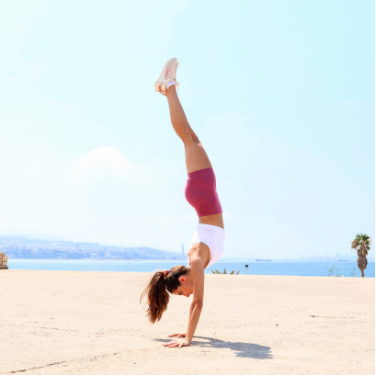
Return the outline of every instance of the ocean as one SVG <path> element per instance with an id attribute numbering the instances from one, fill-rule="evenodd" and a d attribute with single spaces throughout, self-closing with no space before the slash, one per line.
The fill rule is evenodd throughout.
<path id="1" fill-rule="evenodd" d="M 146 272 L 150 273 L 159 269 L 162 270 L 169 269 L 175 265 L 182 264 L 182 261 L 148 261 L 116 260 L 50 260 L 28 259 L 12 259 L 8 261 L 9 269 L 18 270 L 39 270 L 62 271 L 90 271 L 123 272 Z M 356 277 L 360 277 L 360 271 L 355 262 L 326 262 L 320 263 L 286 262 L 232 262 L 220 261 L 205 270 L 205 274 L 211 274 L 211 270 L 217 269 L 223 272 L 225 267 L 228 273 L 232 270 L 236 271 L 240 270 L 240 274 L 259 275 L 311 276 L 327 276 L 330 268 L 334 267 L 334 273 L 346 277 L 353 277 L 352 273 L 355 267 Z M 364 276 L 371 278 L 375 278 L 375 262 L 369 262 Z M 244 267 L 248 264 L 248 268 Z"/>

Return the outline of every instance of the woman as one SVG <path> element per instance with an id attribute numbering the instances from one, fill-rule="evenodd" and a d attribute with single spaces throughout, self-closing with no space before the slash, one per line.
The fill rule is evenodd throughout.
<path id="1" fill-rule="evenodd" d="M 199 222 L 193 237 L 190 249 L 188 253 L 189 259 L 189 268 L 185 266 L 176 266 L 169 270 L 161 271 L 154 274 L 141 297 L 147 295 L 148 301 L 147 315 L 152 324 L 161 319 L 163 313 L 167 308 L 169 294 L 189 296 L 193 293 L 193 298 L 190 309 L 188 327 L 186 333 L 174 334 L 168 337 L 186 338 L 182 340 L 173 340 L 163 346 L 171 347 L 189 346 L 194 335 L 203 306 L 204 288 L 204 269 L 212 265 L 222 256 L 225 233 L 221 207 L 216 190 L 215 176 L 209 159 L 201 143 L 189 124 L 176 92 L 177 85 L 176 74 L 178 63 L 176 58 L 171 58 L 166 63 L 159 78 L 155 84 L 155 89 L 167 97 L 172 125 L 175 131 L 184 143 L 188 178 L 185 190 L 186 199 L 196 211 L 199 218 Z"/>

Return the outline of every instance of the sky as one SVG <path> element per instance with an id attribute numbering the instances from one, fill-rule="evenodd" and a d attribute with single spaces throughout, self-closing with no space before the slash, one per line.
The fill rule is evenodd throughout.
<path id="1" fill-rule="evenodd" d="M 188 249 L 198 218 L 184 197 L 186 177 L 183 145 L 171 128 L 166 98 L 154 91 L 154 83 L 168 58 L 176 56 L 180 62 L 177 77 L 180 84 L 179 96 L 190 123 L 202 142 L 214 167 L 226 227 L 225 258 L 242 257 L 289 258 L 350 253 L 351 240 L 361 231 L 375 239 L 375 139 L 374 2 L 370 0 L 292 1 L 279 0 L 213 1 L 151 1 L 109 0 L 53 1 L 16 0 L 0 3 L 0 236 L 21 236 L 127 246 L 145 246 L 170 251 L 180 251 L 182 244 Z"/>

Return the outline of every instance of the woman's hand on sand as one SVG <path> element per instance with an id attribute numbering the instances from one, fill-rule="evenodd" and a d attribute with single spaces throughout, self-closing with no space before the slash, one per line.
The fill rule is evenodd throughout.
<path id="1" fill-rule="evenodd" d="M 187 341 L 188 340 L 183 340 L 181 341 L 177 339 L 165 344 L 163 344 L 163 346 L 171 348 L 177 347 L 179 348 L 183 347 L 190 346 L 191 342 Z"/>
<path id="2" fill-rule="evenodd" d="M 167 337 L 174 337 L 181 338 L 186 337 L 186 333 L 177 333 L 175 334 L 170 335 Z"/>

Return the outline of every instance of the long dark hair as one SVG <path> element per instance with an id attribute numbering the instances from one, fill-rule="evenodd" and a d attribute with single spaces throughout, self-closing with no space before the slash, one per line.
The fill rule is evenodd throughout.
<path id="1" fill-rule="evenodd" d="M 145 295 L 147 298 L 148 308 L 147 311 L 147 315 L 149 319 L 153 324 L 161 319 L 162 315 L 167 308 L 169 300 L 169 293 L 171 293 L 181 285 L 179 279 L 180 276 L 189 273 L 189 268 L 182 266 L 176 266 L 168 271 L 166 277 L 164 277 L 164 271 L 159 271 L 154 274 L 142 294 L 140 300 L 141 301 Z"/>

